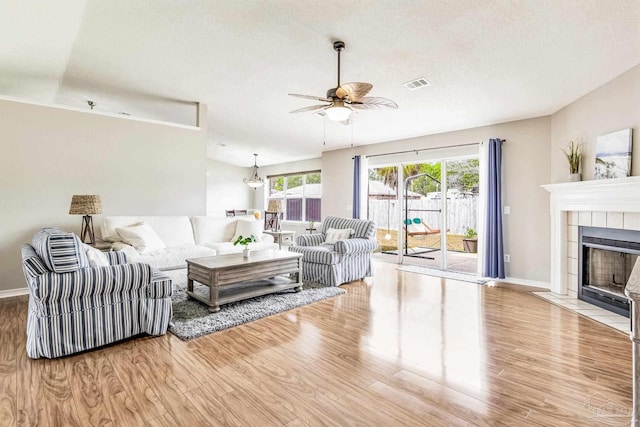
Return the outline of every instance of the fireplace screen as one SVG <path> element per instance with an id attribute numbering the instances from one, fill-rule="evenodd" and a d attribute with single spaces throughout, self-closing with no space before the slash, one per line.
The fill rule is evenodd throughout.
<path id="1" fill-rule="evenodd" d="M 640 231 L 591 227 L 579 227 L 579 243 L 580 249 L 578 261 L 579 266 L 578 275 L 578 298 L 619 314 L 629 317 L 629 302 L 624 293 L 625 287 L 637 259 L 640 254 Z"/>
<path id="2" fill-rule="evenodd" d="M 624 297 L 624 288 L 629 278 L 634 265 L 638 256 L 633 254 L 602 249 L 587 247 L 585 251 L 584 268 L 585 275 L 583 285 L 613 294 Z"/>

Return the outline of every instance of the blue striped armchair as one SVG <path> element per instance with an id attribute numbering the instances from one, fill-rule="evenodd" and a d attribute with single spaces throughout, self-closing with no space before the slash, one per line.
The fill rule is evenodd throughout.
<path id="1" fill-rule="evenodd" d="M 289 247 L 289 251 L 303 254 L 302 263 L 302 279 L 331 286 L 337 286 L 350 281 L 362 279 L 367 276 L 371 276 L 371 252 L 377 248 L 378 244 L 374 237 L 376 229 L 373 221 L 335 217 L 326 217 L 322 223 L 321 233 L 297 236 L 296 245 Z M 329 234 L 333 235 L 337 231 L 351 230 L 349 237 L 338 239 L 334 244 Z"/>
<path id="2" fill-rule="evenodd" d="M 165 334 L 172 316 L 172 283 L 169 277 L 143 263 L 127 264 L 124 252 L 104 252 L 109 266 L 91 267 L 78 237 L 58 229 L 45 229 L 35 235 L 32 245 L 24 244 L 21 248 L 24 272 L 29 292 L 29 303 L 27 323 L 27 355 L 31 358 L 55 358 L 95 348 L 143 333 L 154 335 Z"/>

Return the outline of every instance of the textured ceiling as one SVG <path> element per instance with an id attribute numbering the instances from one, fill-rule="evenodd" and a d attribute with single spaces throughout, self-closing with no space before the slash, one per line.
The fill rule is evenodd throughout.
<path id="1" fill-rule="evenodd" d="M 177 2 L 173 0 L 134 1 L 130 0 L 2 0 L 0 8 L 0 94 L 44 102 L 85 107 L 87 99 L 97 102 L 97 110 L 194 125 L 195 101 L 208 104 L 209 156 L 241 166 L 251 166 L 255 151 L 262 165 L 316 157 L 324 150 L 393 140 L 549 114 L 640 63 L 640 0 L 405 1 L 287 0 L 283 1 L 233 0 Z M 290 92 L 323 96 L 336 82 L 336 57 L 331 41 L 343 39 L 347 46 L 342 58 L 342 82 L 363 81 L 375 85 L 370 95 L 391 98 L 400 105 L 398 110 L 358 112 L 353 127 L 339 125 L 312 114 L 289 115 L 289 111 L 315 103 L 286 96 Z M 411 92 L 401 83 L 423 76 L 433 85 Z"/>

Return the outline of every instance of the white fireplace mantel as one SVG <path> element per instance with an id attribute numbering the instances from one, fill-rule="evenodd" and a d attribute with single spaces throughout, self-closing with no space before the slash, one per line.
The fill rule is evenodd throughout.
<path id="1" fill-rule="evenodd" d="M 567 212 L 572 211 L 627 212 L 640 212 L 640 175 L 635 177 L 543 185 L 542 187 L 550 193 L 550 213 L 551 217 L 550 244 L 550 287 L 553 292 L 567 294 L 567 233 L 568 227 Z"/>

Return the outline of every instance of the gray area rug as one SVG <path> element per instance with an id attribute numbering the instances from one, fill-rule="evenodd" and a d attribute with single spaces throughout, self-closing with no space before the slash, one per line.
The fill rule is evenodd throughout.
<path id="1" fill-rule="evenodd" d="M 491 280 L 477 276 L 477 275 L 462 273 L 445 271 L 429 268 L 417 266 L 408 265 L 406 266 L 402 266 L 397 268 L 397 270 L 415 273 L 432 276 L 440 277 L 455 280 L 469 282 L 479 284 L 483 284 Z"/>
<path id="2" fill-rule="evenodd" d="M 258 297 L 234 303 L 222 305 L 218 313 L 210 313 L 206 305 L 188 298 L 186 292 L 186 279 L 176 277 L 172 274 L 174 281 L 174 287 L 172 299 L 173 305 L 173 320 L 168 330 L 181 339 L 188 340 L 226 329 L 298 307 L 329 298 L 344 294 L 345 290 L 335 287 L 327 287 L 317 284 L 304 284 L 301 292 L 287 291 Z M 205 292 L 209 289 L 204 286 L 196 286 L 194 292 Z"/>

